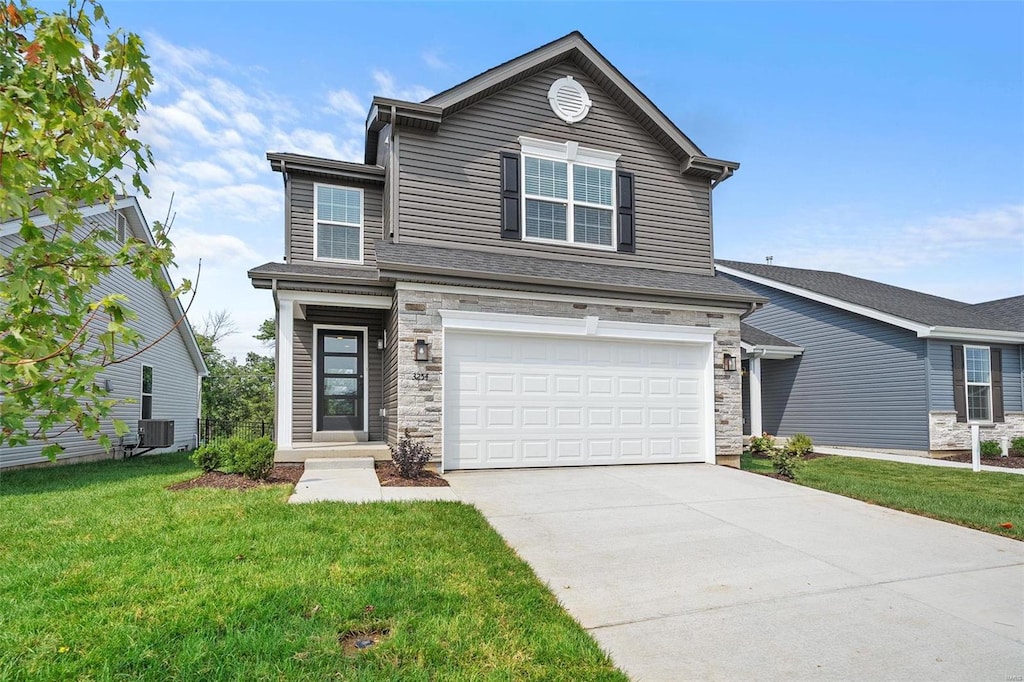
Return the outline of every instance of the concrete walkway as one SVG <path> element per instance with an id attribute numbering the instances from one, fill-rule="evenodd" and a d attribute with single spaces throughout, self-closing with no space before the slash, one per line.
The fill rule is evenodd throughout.
<path id="1" fill-rule="evenodd" d="M 891 454 L 827 446 L 815 446 L 815 453 L 845 456 L 931 466 L 966 469 L 971 470 L 973 466 L 969 463 L 954 462 L 920 456 Z M 1024 475 L 1024 469 L 1018 469 L 987 465 L 983 463 L 980 470 L 984 471 Z"/>
<path id="2" fill-rule="evenodd" d="M 704 465 L 657 465 L 448 473 L 452 488 L 465 502 L 474 503 L 626 673 L 636 680 L 837 679 L 1008 680 L 1024 675 L 1024 543 L 727 468 Z"/>
<path id="3" fill-rule="evenodd" d="M 301 503 L 322 501 L 361 502 L 441 500 L 457 500 L 455 493 L 447 487 L 381 487 L 374 469 L 374 461 L 372 457 L 360 458 L 330 459 L 310 459 L 305 462 L 305 470 L 288 501 L 292 503 Z"/>

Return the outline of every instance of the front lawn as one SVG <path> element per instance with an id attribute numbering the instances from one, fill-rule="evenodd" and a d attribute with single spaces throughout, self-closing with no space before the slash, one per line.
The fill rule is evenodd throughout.
<path id="1" fill-rule="evenodd" d="M 805 461 L 798 472 L 796 483 L 888 507 L 1024 540 L 1024 476 L 1010 473 L 974 472 L 967 470 L 839 456 L 830 456 Z M 755 459 L 745 452 L 740 463 L 743 469 L 759 473 L 772 472 L 770 460 Z M 1013 529 L 1002 528 L 1002 523 L 1013 523 Z"/>
<path id="2" fill-rule="evenodd" d="M 0 680 L 129 679 L 234 679 L 459 680 L 464 679 L 625 680 L 586 632 L 561 609 L 551 595 L 473 508 L 456 503 L 284 504 L 289 488 L 278 486 L 244 492 L 204 489 L 169 492 L 164 487 L 197 474 L 184 456 L 178 455 L 0 473 Z M 390 632 L 382 642 L 353 656 L 344 654 L 338 640 L 341 634 L 376 629 Z"/>

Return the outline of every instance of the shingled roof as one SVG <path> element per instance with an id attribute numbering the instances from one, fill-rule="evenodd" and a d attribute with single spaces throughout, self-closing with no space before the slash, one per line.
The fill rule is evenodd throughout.
<path id="1" fill-rule="evenodd" d="M 700 299 L 747 303 L 763 302 L 765 299 L 723 276 L 710 276 L 670 271 L 552 259 L 464 249 L 458 249 L 379 241 L 375 245 L 375 252 L 382 279 L 394 277 L 394 273 L 402 273 L 401 278 L 407 280 L 407 273 L 416 273 L 457 277 L 494 282 L 518 282 L 605 292 L 609 294 L 634 293 L 676 299 Z"/>
<path id="2" fill-rule="evenodd" d="M 744 274 L 772 282 L 776 282 L 930 327 L 952 328 L 1024 332 L 1024 320 L 1019 312 L 1021 304 L 1012 302 L 1024 298 L 1018 297 L 974 305 L 840 273 L 717 259 L 716 263 L 723 272 L 733 271 L 741 279 Z"/>
<path id="3" fill-rule="evenodd" d="M 792 343 L 780 337 L 773 335 L 745 322 L 741 322 L 741 342 L 753 346 L 764 346 L 800 348 L 797 344 Z"/>

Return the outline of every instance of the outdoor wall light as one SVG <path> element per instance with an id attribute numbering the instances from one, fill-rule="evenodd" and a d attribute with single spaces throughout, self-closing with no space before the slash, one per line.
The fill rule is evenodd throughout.
<path id="1" fill-rule="evenodd" d="M 429 361 L 430 359 L 429 344 L 423 339 L 417 339 L 415 345 L 415 361 Z"/>
<path id="2" fill-rule="evenodd" d="M 736 357 L 735 357 L 728 353 L 723 354 L 723 366 L 724 370 L 732 372 L 737 370 L 737 366 Z"/>
<path id="3" fill-rule="evenodd" d="M 104 380 L 104 387 L 105 391 L 109 393 L 109 392 L 113 390 L 113 384 L 110 378 Z"/>

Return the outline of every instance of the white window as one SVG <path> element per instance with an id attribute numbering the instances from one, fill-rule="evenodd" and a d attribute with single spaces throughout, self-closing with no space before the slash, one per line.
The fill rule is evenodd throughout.
<path id="1" fill-rule="evenodd" d="M 523 162 L 523 219 L 525 240 L 570 243 L 608 249 L 615 249 L 615 168 L 619 154 L 579 147 L 575 142 L 558 143 L 520 137 Z"/>
<path id="2" fill-rule="evenodd" d="M 153 366 L 143 365 L 142 370 L 141 403 L 141 419 L 152 419 L 153 397 Z"/>
<path id="3" fill-rule="evenodd" d="M 356 263 L 362 263 L 363 199 L 363 191 L 359 189 L 316 184 L 314 189 L 315 219 L 314 259 Z"/>
<path id="4" fill-rule="evenodd" d="M 967 413 L 968 421 L 991 421 L 992 415 L 991 361 L 989 347 L 965 346 L 965 372 L 967 399 Z"/>

